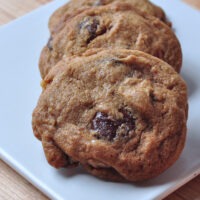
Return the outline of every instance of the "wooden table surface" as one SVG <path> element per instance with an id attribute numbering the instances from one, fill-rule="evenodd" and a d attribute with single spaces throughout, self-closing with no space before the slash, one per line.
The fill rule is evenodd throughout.
<path id="1" fill-rule="evenodd" d="M 0 159 L 0 200 L 36 200 L 34 199 L 43 200 L 49 199 L 44 195 L 27 181 L 2 161 Z M 23 15 L 40 6 L 51 1 L 52 0 L 0 0 L 0 25 L 8 22 L 22 15 Z M 172 194 L 164 200 L 200 200 L 200 176 L 197 177 Z M 200 9 L 200 0 L 184 0 L 188 3 L 195 7 Z"/>

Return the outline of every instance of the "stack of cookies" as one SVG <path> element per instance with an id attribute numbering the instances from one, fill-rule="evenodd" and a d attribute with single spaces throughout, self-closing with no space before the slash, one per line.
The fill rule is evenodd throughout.
<path id="1" fill-rule="evenodd" d="M 57 10 L 50 18 L 49 25 L 51 36 L 47 44 L 42 51 L 39 66 L 41 74 L 43 90 L 33 114 L 32 125 L 35 136 L 41 140 L 47 160 L 53 166 L 57 168 L 67 168 L 81 166 L 90 173 L 100 178 L 113 181 L 139 181 L 155 177 L 171 166 L 178 158 L 184 146 L 186 136 L 187 106 L 187 86 L 179 74 L 182 63 L 182 54 L 179 42 L 171 28 L 171 23 L 167 21 L 164 11 L 147 0 L 73 0 Z"/>

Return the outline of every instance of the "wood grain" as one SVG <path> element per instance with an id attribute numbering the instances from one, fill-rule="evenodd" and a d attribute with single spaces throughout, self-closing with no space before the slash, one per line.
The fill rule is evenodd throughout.
<path id="1" fill-rule="evenodd" d="M 51 1 L 52 0 L 0 0 L 0 25 L 3 24 L 4 24 L 12 20 L 25 14 L 42 5 Z"/>
<path id="2" fill-rule="evenodd" d="M 183 0 L 190 5 L 192 5 L 194 8 L 199 9 L 200 9 L 200 0 Z"/>
<path id="3" fill-rule="evenodd" d="M 6 165 L 3 161 L 0 161 L 0 199 L 5 200 L 33 200 L 38 199 L 43 200 L 47 200 L 47 197 L 46 197 L 38 190 L 34 187 L 27 181 L 19 175 L 12 169 Z"/>
<path id="4" fill-rule="evenodd" d="M 48 198 L 39 191 L 27 181 L 19 175 L 12 169 L 2 161 L 0 159 L 0 200 L 33 200 L 37 199 L 42 200 L 48 200 Z M 52 0 L 0 0 L 0 25 L 8 22 L 44 4 Z M 165 200 L 200 200 L 200 176 L 197 177 L 178 190 L 166 198 Z M 188 3 L 189 3 L 193 6 L 200 9 L 200 0 L 183 0 Z"/>

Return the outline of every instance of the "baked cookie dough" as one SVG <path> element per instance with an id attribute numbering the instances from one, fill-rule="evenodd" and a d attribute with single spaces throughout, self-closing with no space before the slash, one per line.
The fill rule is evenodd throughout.
<path id="1" fill-rule="evenodd" d="M 67 20 L 76 15 L 80 13 L 86 9 L 93 7 L 94 8 L 98 6 L 106 5 L 111 4 L 117 2 L 129 3 L 130 4 L 138 10 L 147 14 L 158 18 L 162 21 L 167 24 L 171 23 L 167 22 L 165 14 L 163 10 L 159 7 L 147 0 L 97 0 L 73 0 L 61 7 L 57 10 L 54 12 L 49 21 L 49 28 L 52 34 L 53 34 L 62 29 Z"/>
<path id="2" fill-rule="evenodd" d="M 178 73 L 175 72 L 173 68 L 163 61 L 143 52 L 131 50 L 90 50 L 80 57 L 76 56 L 70 58 L 66 57 L 55 66 L 44 79 L 43 84 L 44 89 L 40 97 L 38 104 L 33 113 L 32 125 L 35 134 L 42 142 L 47 159 L 51 165 L 58 167 L 74 167 L 79 163 L 89 172 L 98 177 L 108 180 L 120 181 L 124 180 L 133 181 L 139 181 L 151 178 L 157 176 L 173 164 L 178 158 L 184 146 L 186 134 L 187 106 L 187 89 L 185 83 Z"/>
<path id="3" fill-rule="evenodd" d="M 172 30 L 158 19 L 154 17 L 140 14 L 132 7 L 128 4 L 115 3 L 110 5 L 89 9 L 76 16 L 67 22 L 62 30 L 55 35 L 51 37 L 48 43 L 44 48 L 42 52 L 39 65 L 42 78 L 44 78 L 52 67 L 65 56 L 76 55 L 80 55 L 90 48 L 106 48 L 111 49 L 116 48 L 120 48 L 144 51 L 165 61 L 171 65 L 179 73 L 182 62 L 182 54 L 179 42 Z"/>

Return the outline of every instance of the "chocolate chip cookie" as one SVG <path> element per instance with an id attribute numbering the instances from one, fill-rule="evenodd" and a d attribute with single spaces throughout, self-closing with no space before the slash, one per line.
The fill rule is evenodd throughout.
<path id="1" fill-rule="evenodd" d="M 51 68 L 53 66 L 65 56 L 76 55 L 80 55 L 90 48 L 106 48 L 111 49 L 116 48 L 120 48 L 136 50 L 140 50 L 162 59 L 168 63 L 178 72 L 180 71 L 182 60 L 182 54 L 180 44 L 172 30 L 158 19 L 154 17 L 140 14 L 132 7 L 128 4 L 115 3 L 110 5 L 89 9 L 83 12 L 70 20 L 60 32 L 50 38 L 48 44 L 44 48 L 41 55 L 40 64 L 39 63 L 42 78 L 44 78 Z"/>
<path id="2" fill-rule="evenodd" d="M 148 54 L 134 50 L 93 50 L 88 51 L 81 56 L 67 57 L 63 58 L 48 74 L 45 78 L 42 85 L 44 89 L 40 97 L 38 104 L 33 113 L 32 125 L 35 134 L 42 142 L 47 159 L 52 166 L 59 167 L 74 167 L 79 163 L 88 171 L 98 177 L 108 180 L 118 180 L 139 181 L 157 176 L 173 164 L 178 158 L 184 146 L 186 133 L 187 107 L 187 89 L 185 83 L 180 76 L 171 66 L 159 59 Z"/>
<path id="3" fill-rule="evenodd" d="M 88 8 L 94 7 L 111 4 L 115 2 L 128 3 L 130 4 L 138 10 L 158 18 L 167 24 L 171 23 L 167 22 L 165 14 L 163 10 L 159 7 L 147 0 L 122 0 L 124 1 L 118 0 L 73 0 L 71 1 L 60 8 L 52 15 L 49 21 L 49 28 L 52 34 L 56 33 L 58 30 L 62 29 L 64 25 L 67 20 Z"/>

